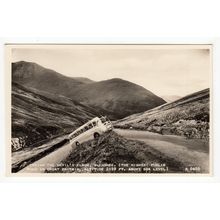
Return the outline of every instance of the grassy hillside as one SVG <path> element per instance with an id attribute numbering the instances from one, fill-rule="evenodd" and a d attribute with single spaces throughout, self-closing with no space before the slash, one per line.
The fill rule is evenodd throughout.
<path id="1" fill-rule="evenodd" d="M 119 120 L 115 122 L 115 127 L 122 128 L 138 129 L 150 131 L 159 133 L 164 134 L 172 134 L 185 136 L 189 138 L 200 138 L 208 140 L 209 136 L 209 88 L 201 91 L 191 94 L 182 98 L 178 100 L 158 107 L 142 113 L 132 115 L 126 118 Z"/>
<path id="2" fill-rule="evenodd" d="M 95 82 L 89 79 L 81 77 L 68 77 L 51 70 L 44 68 L 37 64 L 28 62 L 20 61 L 22 62 L 12 63 L 12 81 L 24 86 L 27 88 L 36 89 L 42 92 L 65 96 L 71 99 L 96 109 L 101 115 L 107 115 L 110 119 L 114 120 L 125 117 L 131 114 L 148 110 L 165 103 L 165 101 L 146 89 L 133 83 L 120 79 L 113 79 L 97 82 Z"/>
<path id="3" fill-rule="evenodd" d="M 28 89 L 14 82 L 12 85 L 12 150 L 28 147 L 32 147 L 38 146 L 48 140 L 55 137 L 69 132 L 75 129 L 80 126 L 86 122 L 90 119 L 98 115 L 98 113 L 93 109 L 77 102 L 62 96 L 55 95 L 49 94 L 47 96 L 42 94 L 40 91 Z"/>

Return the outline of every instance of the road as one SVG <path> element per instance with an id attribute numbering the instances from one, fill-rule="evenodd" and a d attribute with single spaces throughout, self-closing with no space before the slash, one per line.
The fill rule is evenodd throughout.
<path id="1" fill-rule="evenodd" d="M 48 155 L 33 163 L 20 170 L 19 173 L 44 173 L 46 170 L 47 169 L 55 167 L 64 159 L 69 155 L 72 149 L 72 147 L 70 143 L 68 143 Z"/>
<path id="2" fill-rule="evenodd" d="M 172 135 L 163 135 L 146 131 L 128 130 L 118 129 L 113 130 L 120 135 L 121 135 L 128 139 L 139 140 L 145 142 L 149 146 L 150 146 L 164 154 L 167 157 L 172 158 L 184 164 L 186 167 L 190 165 L 201 168 L 202 172 L 207 173 L 209 170 L 209 144 L 199 139 L 187 139 L 184 137 Z"/>
<path id="3" fill-rule="evenodd" d="M 114 129 L 115 132 L 124 137 L 128 139 L 143 141 L 149 146 L 161 152 L 167 157 L 172 158 L 186 165 L 187 166 L 191 165 L 200 167 L 203 172 L 208 172 L 209 168 L 209 148 L 208 144 L 201 140 L 186 139 L 185 137 L 176 136 L 172 135 L 163 135 L 155 133 L 145 131 L 129 130 L 118 129 Z M 46 169 L 55 167 L 64 159 L 69 155 L 72 149 L 71 145 L 69 143 L 65 145 L 39 160 L 29 165 L 23 169 L 18 172 L 23 173 L 43 173 Z"/>

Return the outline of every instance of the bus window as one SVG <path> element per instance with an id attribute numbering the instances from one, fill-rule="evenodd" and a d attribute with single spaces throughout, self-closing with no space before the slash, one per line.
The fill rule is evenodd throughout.
<path id="1" fill-rule="evenodd" d="M 83 129 L 83 131 L 85 131 L 89 130 L 88 126 L 85 126 Z"/>
<path id="2" fill-rule="evenodd" d="M 77 135 L 77 133 L 74 133 L 71 137 L 71 139 L 75 138 Z"/>
<path id="3" fill-rule="evenodd" d="M 94 128 L 97 124 L 95 121 L 91 123 L 93 124 Z"/>
<path id="4" fill-rule="evenodd" d="M 93 126 L 91 123 L 88 125 L 88 129 L 91 129 Z"/>

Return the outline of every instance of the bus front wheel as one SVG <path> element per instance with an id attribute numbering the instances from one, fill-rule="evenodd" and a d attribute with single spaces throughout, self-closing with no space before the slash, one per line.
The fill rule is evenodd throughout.
<path id="1" fill-rule="evenodd" d="M 80 143 L 78 141 L 74 144 L 77 146 L 80 146 Z"/>
<path id="2" fill-rule="evenodd" d="M 96 132 L 95 134 L 94 132 L 94 139 L 98 139 L 100 136 L 100 134 Z"/>

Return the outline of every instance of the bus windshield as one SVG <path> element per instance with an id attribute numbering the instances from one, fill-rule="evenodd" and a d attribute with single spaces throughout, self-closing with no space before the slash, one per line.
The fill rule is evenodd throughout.
<path id="1" fill-rule="evenodd" d="M 106 117 L 102 117 L 100 118 L 102 123 L 106 123 L 104 122 L 108 121 Z"/>

